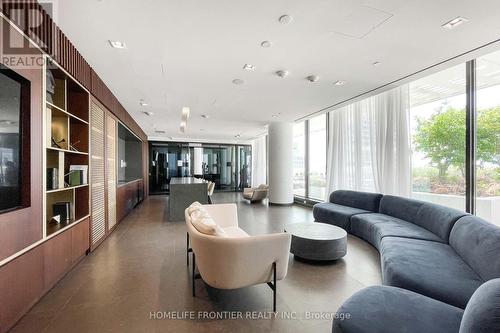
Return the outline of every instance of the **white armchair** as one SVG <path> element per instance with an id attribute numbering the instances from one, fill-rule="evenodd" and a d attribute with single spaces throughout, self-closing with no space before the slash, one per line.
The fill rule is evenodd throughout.
<path id="1" fill-rule="evenodd" d="M 186 222 L 193 255 L 193 266 L 192 270 L 193 278 L 193 297 L 195 293 L 194 280 L 198 277 L 195 273 L 195 266 L 197 267 L 201 278 L 210 286 L 221 289 L 235 289 L 263 283 L 267 283 L 273 290 L 273 310 L 276 310 L 276 281 L 284 279 L 287 273 L 291 236 L 286 233 L 279 233 L 254 236 L 250 236 L 244 231 L 238 227 L 237 208 L 235 204 L 218 204 L 203 206 L 213 219 L 225 232 L 225 236 L 216 236 L 200 233 L 192 224 L 186 208 L 185 215 Z"/>
<path id="2" fill-rule="evenodd" d="M 252 203 L 261 201 L 267 198 L 269 190 L 267 185 L 263 184 L 255 188 L 244 188 L 243 195 L 244 198 L 248 200 Z"/>

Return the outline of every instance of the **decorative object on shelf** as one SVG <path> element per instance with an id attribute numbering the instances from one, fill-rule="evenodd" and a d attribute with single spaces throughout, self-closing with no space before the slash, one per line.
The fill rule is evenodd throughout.
<path id="1" fill-rule="evenodd" d="M 53 97 L 55 93 L 55 79 L 53 74 L 51 70 L 47 70 L 46 73 L 46 98 L 49 103 L 53 103 Z"/>
<path id="2" fill-rule="evenodd" d="M 46 176 L 47 182 L 47 190 L 53 190 L 58 189 L 58 183 L 59 178 L 58 175 L 58 168 L 47 168 L 47 178 Z"/>
<path id="3" fill-rule="evenodd" d="M 71 186 L 77 186 L 84 185 L 88 183 L 88 165 L 70 165 L 69 169 L 69 173 L 65 176 L 68 176 L 68 185 Z"/>
<path id="4" fill-rule="evenodd" d="M 67 141 L 64 138 L 58 141 L 53 137 L 51 139 L 51 144 L 53 148 L 63 149 L 62 148 L 60 145 L 60 143 L 64 143 Z"/>
<path id="5" fill-rule="evenodd" d="M 53 220 L 57 220 L 56 217 L 59 216 L 59 223 L 62 223 L 69 222 L 71 218 L 71 203 L 66 201 L 64 202 L 58 202 L 53 204 Z"/>
<path id="6" fill-rule="evenodd" d="M 59 215 L 54 216 L 52 217 L 50 222 L 58 224 L 62 223 L 61 222 L 61 216 Z"/>
<path id="7" fill-rule="evenodd" d="M 71 143 L 70 142 L 69 147 L 71 151 L 79 152 L 80 151 L 76 148 L 75 147 L 79 142 L 80 144 L 80 140 L 73 143 Z"/>

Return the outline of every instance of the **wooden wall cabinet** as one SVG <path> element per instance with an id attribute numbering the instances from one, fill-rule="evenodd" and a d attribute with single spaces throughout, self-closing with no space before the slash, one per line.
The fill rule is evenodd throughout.
<path id="1" fill-rule="evenodd" d="M 122 185 L 117 188 L 117 220 L 120 221 L 130 213 L 135 207 L 138 204 L 144 199 L 144 183 L 142 179 L 133 181 L 126 184 Z"/>

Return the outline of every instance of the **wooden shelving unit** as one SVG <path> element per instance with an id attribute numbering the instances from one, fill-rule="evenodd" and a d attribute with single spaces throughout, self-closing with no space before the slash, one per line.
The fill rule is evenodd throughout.
<path id="1" fill-rule="evenodd" d="M 89 100 L 89 93 L 56 64 L 48 61 L 46 71 L 46 96 L 45 115 L 46 119 L 45 140 L 45 210 L 46 236 L 61 231 L 73 224 L 81 221 L 89 216 L 90 207 L 89 194 Z M 70 206 L 70 213 L 67 219 L 60 219 L 59 224 L 54 217 L 54 203 L 68 202 Z M 70 169 L 77 167 L 83 169 L 81 177 L 74 177 L 75 172 Z"/>

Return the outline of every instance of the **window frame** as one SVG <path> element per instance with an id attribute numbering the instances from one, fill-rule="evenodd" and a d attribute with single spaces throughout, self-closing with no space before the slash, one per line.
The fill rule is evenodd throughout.
<path id="1" fill-rule="evenodd" d="M 19 156 L 20 160 L 19 175 L 19 205 L 2 210 L 0 210 L 0 215 L 18 210 L 27 208 L 31 206 L 31 145 L 30 147 L 31 138 L 31 82 L 27 79 L 13 70 L 2 64 L 0 67 L 0 73 L 20 84 L 21 88 L 19 127 Z"/>

